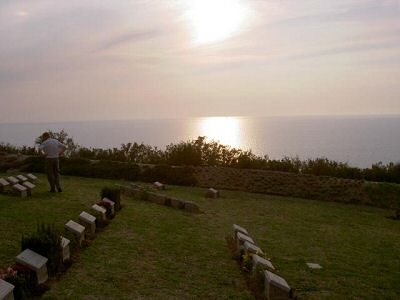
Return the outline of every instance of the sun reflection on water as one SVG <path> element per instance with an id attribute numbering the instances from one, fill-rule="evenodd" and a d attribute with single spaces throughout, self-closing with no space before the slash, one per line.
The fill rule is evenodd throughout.
<path id="1" fill-rule="evenodd" d="M 222 144 L 237 148 L 242 146 L 241 135 L 241 121 L 239 117 L 207 117 L 199 120 L 199 129 L 200 135 L 205 136 L 210 140 L 218 141 Z"/>

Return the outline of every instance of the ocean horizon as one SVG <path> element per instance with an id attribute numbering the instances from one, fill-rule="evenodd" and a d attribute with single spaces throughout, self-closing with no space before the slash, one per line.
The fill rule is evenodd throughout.
<path id="1" fill-rule="evenodd" d="M 303 116 L 261 117 L 207 117 L 171 119 L 146 119 L 57 122 L 23 123 L 0 123 L 0 143 L 8 143 L 19 146 L 25 145 L 33 147 L 35 138 L 47 130 L 58 131 L 63 129 L 81 146 L 96 148 L 107 148 L 118 147 L 123 143 L 134 142 L 147 144 L 163 149 L 167 144 L 194 139 L 200 136 L 205 136 L 220 143 L 245 150 L 251 150 L 258 155 L 267 155 L 273 159 L 280 159 L 286 156 L 303 159 L 323 157 L 340 162 L 347 162 L 350 166 L 363 167 L 369 167 L 375 163 L 400 162 L 400 116 L 396 115 L 379 116 L 375 115 L 369 116 Z"/>

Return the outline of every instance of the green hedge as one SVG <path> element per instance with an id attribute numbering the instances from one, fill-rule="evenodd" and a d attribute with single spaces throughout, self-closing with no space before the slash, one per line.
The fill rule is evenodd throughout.
<path id="1" fill-rule="evenodd" d="M 140 167 L 136 164 L 130 163 L 110 161 L 94 161 L 83 158 L 60 158 L 60 166 L 61 174 L 85 177 L 112 179 L 122 179 L 132 181 L 142 181 L 147 182 L 162 181 L 168 184 L 185 185 L 196 185 L 196 180 L 193 174 L 193 168 L 185 166 L 179 167 L 173 167 L 168 165 L 144 166 Z M 41 173 L 45 171 L 43 157 L 33 157 L 26 158 L 24 165 L 24 170 L 28 172 L 37 172 Z"/>

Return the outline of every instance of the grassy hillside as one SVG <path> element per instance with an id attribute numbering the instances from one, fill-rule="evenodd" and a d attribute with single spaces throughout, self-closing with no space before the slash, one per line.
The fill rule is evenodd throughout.
<path id="1" fill-rule="evenodd" d="M 153 299 L 252 299 L 245 289 L 245 281 L 237 265 L 228 252 L 225 237 L 232 232 L 232 223 L 238 223 L 246 228 L 260 247 L 265 251 L 279 271 L 302 299 L 347 299 L 351 298 L 374 299 L 395 299 L 400 293 L 400 222 L 384 218 L 393 212 L 375 208 L 237 192 L 222 191 L 222 198 L 215 200 L 203 198 L 203 189 L 171 186 L 167 194 L 193 201 L 199 204 L 205 214 L 194 215 L 170 208 L 129 198 L 123 198 L 124 208 L 105 230 L 101 232 L 90 246 L 82 251 L 79 259 L 44 296 L 45 299 L 128 299 L 142 298 Z M 4 267 L 12 263 L 19 250 L 19 244 L 21 235 L 35 230 L 36 220 L 54 221 L 60 229 L 69 218 L 76 220 L 81 211 L 90 207 L 99 197 L 101 186 L 112 181 L 72 177 L 64 177 L 65 192 L 61 194 L 48 194 L 45 179 L 41 177 L 42 183 L 33 197 L 28 199 L 0 196 L 0 266 Z M 323 266 L 322 270 L 309 270 L 305 262 L 317 262 Z"/>

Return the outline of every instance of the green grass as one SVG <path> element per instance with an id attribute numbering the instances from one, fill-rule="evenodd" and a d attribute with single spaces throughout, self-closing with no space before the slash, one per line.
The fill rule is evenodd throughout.
<path id="1" fill-rule="evenodd" d="M 204 189 L 170 186 L 166 194 L 193 201 L 199 204 L 205 214 L 193 215 L 179 210 L 129 198 L 123 198 L 123 209 L 97 237 L 90 246 L 82 251 L 79 259 L 42 298 L 49 299 L 252 299 L 251 295 L 246 291 L 244 277 L 228 251 L 225 237 L 232 233 L 232 224 L 236 223 L 246 228 L 259 246 L 266 252 L 279 272 L 297 292 L 301 299 L 396 299 L 400 293 L 400 222 L 385 218 L 391 211 L 364 206 L 357 206 L 238 192 L 222 191 L 222 198 L 215 200 L 204 198 Z M 48 194 L 45 179 L 41 177 L 42 182 L 32 198 L 22 199 L 0 195 L 0 266 L 11 264 L 18 253 L 21 235 L 36 230 L 36 220 L 54 221 L 60 230 L 69 219 L 77 220 L 80 212 L 87 209 L 98 200 L 101 187 L 114 181 L 71 177 L 63 177 L 65 192 L 61 194 Z M 323 270 L 309 270 L 305 262 L 317 262 L 323 266 Z"/>

